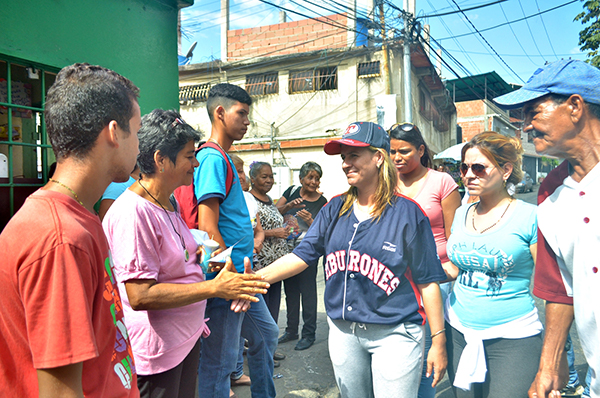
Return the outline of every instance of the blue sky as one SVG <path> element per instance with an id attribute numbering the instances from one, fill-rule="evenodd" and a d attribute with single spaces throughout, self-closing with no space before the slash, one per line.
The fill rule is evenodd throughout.
<path id="1" fill-rule="evenodd" d="M 579 21 L 573 22 L 574 17 L 583 10 L 583 2 L 577 1 L 568 4 L 571 0 L 510 0 L 465 12 L 466 18 L 461 12 L 435 18 L 426 16 L 458 10 L 456 4 L 462 9 L 493 3 L 498 0 L 416 0 L 416 14 L 423 23 L 431 25 L 431 36 L 440 42 L 443 48 L 455 58 L 462 67 L 445 55 L 444 59 L 461 76 L 496 71 L 508 82 L 521 84 L 528 79 L 532 72 L 547 61 L 568 58 L 584 60 L 587 56 L 579 50 L 578 35 L 583 26 Z M 192 42 L 198 41 L 191 63 L 198 63 L 220 58 L 220 0 L 196 0 L 194 5 L 182 10 L 182 25 L 185 33 L 182 42 L 182 51 L 186 52 Z M 230 0 L 230 29 L 246 28 L 279 23 L 279 9 L 258 0 Z M 332 10 L 338 9 L 348 0 L 268 0 L 278 5 L 311 16 L 332 14 L 319 6 L 326 7 Z M 388 20 L 399 27 L 398 12 L 386 6 Z M 564 4 L 566 6 L 518 22 L 508 23 Z M 367 0 L 357 0 L 359 13 L 366 13 Z M 457 77 L 444 66 L 442 76 L 451 79 Z M 288 21 L 303 19 L 303 17 L 293 13 L 288 13 Z M 482 32 L 483 37 L 473 33 L 471 23 Z M 402 9 L 402 0 L 393 0 L 393 4 Z M 494 29 L 484 30 L 501 24 L 505 25 Z"/>

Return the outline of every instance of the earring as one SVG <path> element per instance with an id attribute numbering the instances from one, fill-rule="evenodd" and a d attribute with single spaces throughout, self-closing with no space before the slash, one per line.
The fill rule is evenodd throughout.
<path id="1" fill-rule="evenodd" d="M 161 168 L 160 172 L 163 173 L 164 172 L 164 168 Z"/>

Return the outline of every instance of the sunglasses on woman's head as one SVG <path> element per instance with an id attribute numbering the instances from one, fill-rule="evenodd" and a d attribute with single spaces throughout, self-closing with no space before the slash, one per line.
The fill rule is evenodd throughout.
<path id="1" fill-rule="evenodd" d="M 462 176 L 466 175 L 469 169 L 471 169 L 474 175 L 478 177 L 482 177 L 485 176 L 486 172 L 487 166 L 478 163 L 474 163 L 470 165 L 463 163 L 462 162 L 460 168 Z"/>
<path id="2" fill-rule="evenodd" d="M 407 122 L 403 123 L 397 123 L 391 126 L 392 127 L 388 130 L 391 131 L 397 127 L 398 127 L 405 132 L 408 132 L 414 129 L 414 124 Z"/>

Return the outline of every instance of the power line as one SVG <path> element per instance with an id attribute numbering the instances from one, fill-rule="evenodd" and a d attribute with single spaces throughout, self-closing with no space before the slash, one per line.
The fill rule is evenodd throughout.
<path id="1" fill-rule="evenodd" d="M 541 14 L 540 17 L 540 19 L 542 23 L 545 33 L 553 53 L 556 59 L 558 60 L 558 56 L 557 56 L 553 46 L 552 41 L 549 36 L 548 33 L 544 20 L 544 19 Z M 540 10 L 538 0 L 535 0 L 538 13 Z"/>
<path id="2" fill-rule="evenodd" d="M 535 65 L 537 65 L 529 55 L 527 51 L 524 48 L 518 37 L 514 31 L 512 27 L 512 24 L 509 23 L 509 27 L 519 46 L 530 61 Z M 504 9 L 503 8 L 501 4 L 500 3 L 500 8 L 506 20 L 508 21 L 508 19 Z"/>
<path id="3" fill-rule="evenodd" d="M 475 26 L 464 12 L 462 12 L 462 13 L 465 18 L 489 47 L 511 72 L 520 80 L 524 83 L 525 83 L 521 78 L 504 60 L 496 51 Z M 459 10 L 461 10 L 459 5 L 457 4 L 455 0 L 451 0 Z"/>
<path id="4" fill-rule="evenodd" d="M 508 0 L 499 0 L 494 2 L 463 9 L 462 11 L 470 11 L 473 10 L 486 7 L 497 4 L 507 1 Z M 416 19 L 427 18 L 439 17 L 454 14 L 462 12 L 458 11 L 454 10 L 455 11 L 451 11 L 443 13 L 428 15 L 421 16 L 416 18 Z"/>
<path id="5" fill-rule="evenodd" d="M 529 22 L 526 18 L 525 20 L 526 24 L 533 41 L 534 44 L 539 54 L 541 55 L 541 52 L 538 46 L 534 36 L 532 32 L 530 27 Z M 526 16 L 525 12 L 523 8 L 521 0 L 518 0 L 519 4 L 519 5 L 524 16 Z"/>
<path id="6" fill-rule="evenodd" d="M 549 9 L 521 18 L 508 22 L 497 25 L 479 30 L 479 32 L 484 32 L 498 28 L 507 25 L 511 23 L 519 22 L 535 16 L 541 15 L 548 12 L 561 8 L 568 5 L 580 1 L 578 0 L 572 0 L 565 3 Z M 475 34 L 475 32 L 468 32 L 470 33 L 461 34 L 450 37 L 442 38 L 438 40 L 441 41 L 453 38 L 458 38 Z"/>

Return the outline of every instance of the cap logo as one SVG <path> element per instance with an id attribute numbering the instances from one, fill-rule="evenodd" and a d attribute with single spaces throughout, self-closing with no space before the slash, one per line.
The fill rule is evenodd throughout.
<path id="1" fill-rule="evenodd" d="M 361 129 L 360 125 L 356 124 L 352 124 L 348 126 L 344 134 L 343 133 L 343 138 L 357 134 Z"/>

